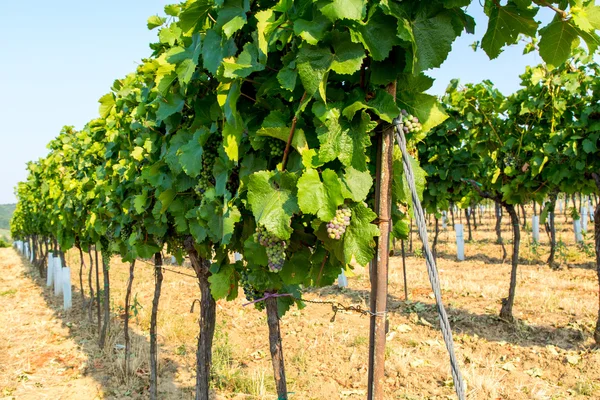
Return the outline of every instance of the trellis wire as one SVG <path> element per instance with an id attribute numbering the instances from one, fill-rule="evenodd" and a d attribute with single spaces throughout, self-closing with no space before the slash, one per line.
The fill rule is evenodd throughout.
<path id="1" fill-rule="evenodd" d="M 464 383 L 455 354 L 451 328 L 449 322 L 442 300 L 440 285 L 435 260 L 429 246 L 426 225 L 422 207 L 417 193 L 413 171 L 410 158 L 406 146 L 406 141 L 403 130 L 399 127 L 402 123 L 401 118 L 396 118 L 393 122 L 395 129 L 396 140 L 401 150 L 404 170 L 413 201 L 413 211 L 420 236 L 423 244 L 426 263 L 430 282 L 436 302 L 440 319 L 440 325 L 443 337 L 450 359 L 451 367 L 451 371 L 457 396 L 461 400 L 465 400 L 465 390 Z"/>

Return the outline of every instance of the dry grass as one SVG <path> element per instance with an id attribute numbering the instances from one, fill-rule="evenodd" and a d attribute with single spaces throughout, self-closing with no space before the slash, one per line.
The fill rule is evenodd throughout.
<path id="1" fill-rule="evenodd" d="M 590 246 L 592 238 L 587 236 L 585 246 L 576 246 L 565 218 L 558 215 L 558 237 L 565 245 L 559 260 L 565 268 L 557 271 L 550 270 L 543 262 L 547 255 L 547 238 L 543 232 L 541 245 L 530 244 L 530 233 L 523 233 L 515 312 L 518 323 L 510 326 L 497 318 L 501 299 L 507 293 L 510 270 L 509 259 L 502 263 L 500 247 L 496 245 L 491 215 L 486 215 L 484 223 L 474 234 L 474 242 L 466 244 L 467 260 L 457 263 L 452 230 L 440 234 L 438 267 L 445 301 L 454 330 L 456 347 L 466 381 L 469 399 L 548 399 L 577 398 L 600 399 L 600 352 L 593 347 L 592 332 L 598 305 L 598 288 Z M 291 399 L 362 399 L 366 398 L 368 337 L 368 319 L 355 314 L 339 313 L 334 323 L 330 323 L 331 309 L 325 305 L 309 305 L 305 310 L 291 310 L 282 320 L 283 344 Z M 386 399 L 451 399 L 453 391 L 446 352 L 437 325 L 437 317 L 423 259 L 411 254 L 407 259 L 409 301 L 404 301 L 401 259 L 395 256 L 391 262 L 389 307 L 391 311 L 386 364 Z M 75 350 L 87 365 L 86 377 L 94 380 L 100 398 L 145 398 L 147 394 L 148 370 L 148 333 L 153 286 L 152 267 L 138 263 L 133 292 L 142 307 L 133 319 L 133 374 L 125 374 L 122 368 L 122 351 L 114 350 L 114 345 L 123 343 L 120 318 L 114 318 L 106 353 L 98 351 L 94 325 L 87 322 L 87 316 L 79 311 L 79 292 L 75 291 L 75 310 L 68 313 L 57 311 L 60 302 L 25 276 L 17 279 L 47 301 L 35 308 L 36 312 L 49 312 L 61 326 L 71 325 L 62 340 L 76 343 Z M 249 307 L 242 307 L 243 299 L 241 295 L 235 302 L 217 302 L 218 325 L 214 345 L 213 386 L 221 399 L 275 399 L 269 353 L 265 314 Z M 161 397 L 171 399 L 193 398 L 197 313 L 190 313 L 190 306 L 199 293 L 194 279 L 166 272 L 159 311 L 160 387 Z M 358 266 L 347 290 L 331 287 L 309 292 L 306 297 L 312 299 L 336 299 L 345 304 L 368 304 L 368 273 Z M 122 314 L 128 267 L 115 258 L 110 269 L 112 308 L 116 315 Z M 17 371 L 23 370 L 12 354 L 0 362 L 2 374 L 9 377 L 0 381 L 0 390 L 22 390 Z M 22 323 L 35 320 L 36 314 L 30 308 L 12 310 Z M 0 252 L 0 263 L 16 263 L 14 271 L 23 270 L 10 249 Z M 0 287 L 0 305 L 19 294 L 5 294 L 14 289 L 3 280 Z M 74 270 L 78 269 L 78 254 L 68 255 Z M 509 243 L 508 221 L 505 217 L 504 238 Z M 22 341 L 26 347 L 36 338 L 25 336 Z M 73 282 L 79 282 L 74 271 Z"/>

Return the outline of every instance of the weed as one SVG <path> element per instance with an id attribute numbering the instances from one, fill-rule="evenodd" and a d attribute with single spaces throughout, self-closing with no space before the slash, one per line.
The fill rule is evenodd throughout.
<path id="1" fill-rule="evenodd" d="M 9 290 L 5 290 L 7 291 L 0 292 L 0 297 L 3 296 L 12 296 L 16 294 L 17 292 L 17 290 L 15 289 L 11 289 Z"/>

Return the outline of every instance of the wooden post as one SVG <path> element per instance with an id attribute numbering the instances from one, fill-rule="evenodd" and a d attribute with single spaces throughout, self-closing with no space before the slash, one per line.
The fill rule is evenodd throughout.
<path id="1" fill-rule="evenodd" d="M 375 259 L 371 264 L 371 312 L 376 315 L 371 316 L 369 353 L 368 400 L 384 400 L 384 373 L 386 334 L 386 321 L 388 274 L 390 234 L 390 230 L 393 166 L 394 127 L 390 126 L 379 136 L 377 154 L 377 173 L 375 206 L 378 216 L 380 235 L 377 241 L 377 251 Z M 387 91 L 395 97 L 396 87 L 395 82 L 388 86 Z"/>
<path id="2" fill-rule="evenodd" d="M 269 329 L 269 338 L 270 350 L 278 398 L 278 400 L 288 400 L 287 388 L 284 364 L 284 359 L 282 347 L 282 343 L 277 304 L 277 298 L 273 297 L 268 297 L 265 302 L 267 317 L 267 321 Z"/>
<path id="3" fill-rule="evenodd" d="M 152 303 L 152 307 L 150 327 L 150 364 L 151 368 L 150 375 L 150 399 L 154 400 L 158 399 L 157 382 L 158 359 L 157 338 L 157 316 L 160 297 L 163 278 L 162 267 L 162 257 L 160 251 L 154 254 L 155 267 L 154 271 L 155 279 L 155 286 L 154 295 Z"/>

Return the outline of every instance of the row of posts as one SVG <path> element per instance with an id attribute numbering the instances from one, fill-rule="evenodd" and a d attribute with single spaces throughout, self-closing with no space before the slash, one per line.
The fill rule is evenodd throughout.
<path id="1" fill-rule="evenodd" d="M 72 296 L 71 275 L 71 271 L 69 267 L 63 267 L 61 258 L 59 255 L 55 255 L 49 251 L 47 259 L 47 270 L 46 285 L 53 288 L 55 296 L 63 295 L 63 306 L 64 310 L 72 309 Z M 33 262 L 33 253 L 30 249 L 29 242 L 15 241 L 14 246 L 19 252 L 31 262 Z"/>
<path id="2" fill-rule="evenodd" d="M 580 219 L 574 219 L 573 222 L 574 234 L 576 243 L 583 243 L 583 234 L 587 232 L 588 224 L 588 217 L 589 215 L 589 220 L 594 221 L 594 211 L 590 200 L 586 198 L 585 205 L 580 208 Z M 465 258 L 464 251 L 465 244 L 464 237 L 464 229 L 463 224 L 458 223 L 454 225 L 456 237 L 457 255 L 457 259 L 462 262 Z M 540 219 L 539 215 L 534 215 L 532 218 L 532 238 L 535 243 L 539 243 L 540 233 Z M 446 211 L 442 211 L 442 228 L 447 230 L 447 215 Z M 563 212 L 564 203 L 559 199 L 557 203 L 560 212 Z M 483 214 L 484 210 L 490 206 L 478 205 L 479 212 Z M 470 206 L 466 211 L 470 216 L 472 211 Z M 453 206 L 455 214 L 459 211 L 457 206 Z M 502 213 L 501 208 L 497 212 Z"/>

